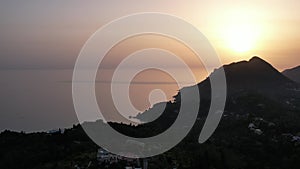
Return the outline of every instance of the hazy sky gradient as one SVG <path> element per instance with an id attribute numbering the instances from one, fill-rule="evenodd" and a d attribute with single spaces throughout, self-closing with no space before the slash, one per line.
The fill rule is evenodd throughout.
<path id="1" fill-rule="evenodd" d="M 299 56 L 299 50 L 298 45 L 300 38 L 300 11 L 299 13 L 300 2 L 296 0 L 280 1 L 253 1 L 249 2 L 237 1 L 201 1 L 197 0 L 189 1 L 176 1 L 172 0 L 158 1 L 143 1 L 131 0 L 126 2 L 121 0 L 101 1 L 92 1 L 86 2 L 78 0 L 69 0 L 63 1 L 55 0 L 47 1 L 29 0 L 25 1 L 13 0 L 0 2 L 0 45 L 0 53 L 1 51 L 0 66 L 2 69 L 7 68 L 72 68 L 75 62 L 77 56 L 82 46 L 88 38 L 92 34 L 103 25 L 116 18 L 126 15 L 139 12 L 160 12 L 169 13 L 183 18 L 195 25 L 209 38 L 224 62 L 227 63 L 238 60 L 250 58 L 252 54 L 257 54 L 269 61 L 280 70 L 286 68 L 296 66 Z M 248 22 L 256 27 L 262 27 L 263 35 L 257 41 L 258 47 L 251 51 L 244 53 L 234 53 L 228 49 L 222 37 L 224 34 L 224 30 L 232 20 L 242 20 Z"/>
<path id="2" fill-rule="evenodd" d="M 299 65 L 300 44 L 300 0 L 283 0 L 264 1 L 260 0 L 246 1 L 212 0 L 208 1 L 194 0 L 187 1 L 171 0 L 153 0 L 149 1 L 133 0 L 126 1 L 122 0 L 111 0 L 107 1 L 93 0 L 89 1 L 75 0 L 28 0 L 24 1 L 18 0 L 0 0 L 0 81 L 1 87 L 0 92 L 1 96 L 0 103 L 0 130 L 7 129 L 33 131 L 70 126 L 76 122 L 76 116 L 72 105 L 71 84 L 66 82 L 71 81 L 72 75 L 72 70 L 79 52 L 86 41 L 97 29 L 113 20 L 126 15 L 141 12 L 159 12 L 171 14 L 182 18 L 194 25 L 207 36 L 219 55 L 222 63 L 226 64 L 234 61 L 247 60 L 254 55 L 258 55 L 269 62 L 280 70 L 293 67 Z M 228 45 L 227 31 L 242 23 L 248 25 L 250 30 L 258 30 L 259 34 L 256 38 L 253 48 L 247 52 L 239 53 L 233 50 Z M 136 107 L 142 110 L 150 106 L 145 94 L 139 91 L 149 92 L 160 84 L 148 87 L 138 85 L 136 89 L 132 91 L 132 99 Z M 127 40 L 127 44 L 120 44 L 107 57 L 117 57 L 148 45 L 139 43 L 139 37 Z M 174 42 L 167 42 L 168 40 L 160 38 L 161 46 L 172 43 L 169 47 L 174 49 L 176 53 L 186 58 L 190 58 L 191 54 Z M 168 86 L 160 85 L 167 93 L 167 99 L 176 93 L 177 85 Z M 194 69 L 194 73 L 198 75 L 197 80 L 203 79 L 207 74 L 200 66 Z M 138 76 L 136 80 L 145 82 L 145 76 L 149 81 L 153 78 L 149 72 L 142 76 Z M 118 59 L 109 60 L 105 66 L 110 67 L 117 63 Z M 109 88 L 100 86 L 104 93 Z M 187 59 L 190 64 L 196 63 L 192 59 Z M 149 39 L 156 40 L 155 36 Z M 166 79 L 165 75 L 160 75 Z"/>

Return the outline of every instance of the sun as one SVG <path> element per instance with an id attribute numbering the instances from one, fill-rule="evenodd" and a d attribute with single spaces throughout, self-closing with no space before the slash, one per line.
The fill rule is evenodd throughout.
<path id="1" fill-rule="evenodd" d="M 238 24 L 233 24 L 228 27 L 225 32 L 225 42 L 230 49 L 234 51 L 239 53 L 246 52 L 250 50 L 255 48 L 256 43 L 258 40 L 259 36 L 259 32 L 253 25 L 247 24 L 242 24 L 236 23 Z"/>
<path id="2" fill-rule="evenodd" d="M 217 20 L 219 22 L 217 28 L 220 36 L 218 37 L 222 38 L 223 46 L 232 52 L 240 53 L 244 53 L 258 48 L 259 46 L 258 44 L 261 39 L 264 26 L 260 18 L 261 14 L 250 8 L 240 8 L 238 9 L 234 8 L 229 10 L 220 16 L 220 14 Z"/>

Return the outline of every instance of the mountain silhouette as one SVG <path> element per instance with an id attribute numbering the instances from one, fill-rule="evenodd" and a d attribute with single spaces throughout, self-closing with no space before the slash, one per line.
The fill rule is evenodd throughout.
<path id="1" fill-rule="evenodd" d="M 225 72 L 228 90 L 228 94 L 233 94 L 237 92 L 246 91 L 250 90 L 260 92 L 266 92 L 270 90 L 273 92 L 278 92 L 273 90 L 275 88 L 280 88 L 283 90 L 287 89 L 291 87 L 296 87 L 297 85 L 278 71 L 270 64 L 260 58 L 255 56 L 248 61 L 243 61 L 223 66 Z M 203 86 L 203 83 L 208 83 L 209 79 L 209 76 L 205 81 L 198 84 L 200 87 Z M 220 71 L 218 69 L 214 71 Z M 213 71 L 212 75 L 215 73 Z"/>
<path id="2" fill-rule="evenodd" d="M 258 89 L 267 87 L 268 88 L 277 87 L 283 85 L 291 84 L 292 82 L 275 69 L 272 65 L 257 57 L 254 57 L 248 61 L 244 61 L 227 65 L 224 66 L 224 68 L 226 75 L 227 82 L 229 87 L 235 87 L 247 89 Z"/>
<path id="3" fill-rule="evenodd" d="M 283 74 L 290 79 L 298 83 L 300 83 L 300 66 L 297 66 L 297 67 L 289 69 L 283 71 L 282 74 Z"/>
<path id="4" fill-rule="evenodd" d="M 242 61 L 225 65 L 222 67 L 225 72 L 227 88 L 227 107 L 230 107 L 231 102 L 235 100 L 244 96 L 255 95 L 256 97 L 260 97 L 274 101 L 278 102 L 284 105 L 288 104 L 297 105 L 300 100 L 299 85 L 282 74 L 277 70 L 270 64 L 259 57 L 255 56 L 248 61 Z M 210 77 L 222 70 L 221 68 L 215 70 L 211 75 L 197 85 L 198 86 L 201 98 L 201 102 L 200 106 L 204 109 L 199 110 L 199 114 L 204 114 L 208 111 L 211 99 L 211 90 Z M 137 118 L 145 122 L 148 122 L 153 120 L 152 116 L 148 113 L 153 113 L 157 118 L 157 114 L 151 109 L 147 111 L 138 115 Z M 179 107 L 180 100 L 180 94 L 184 89 L 188 94 L 189 87 L 181 89 L 175 97 L 175 106 L 171 105 L 174 107 Z M 161 105 L 161 103 L 153 106 L 153 109 L 157 109 L 156 107 Z M 164 111 L 170 116 L 174 117 L 174 114 Z M 167 104 L 167 108 L 171 106 L 170 102 L 168 106 Z"/>

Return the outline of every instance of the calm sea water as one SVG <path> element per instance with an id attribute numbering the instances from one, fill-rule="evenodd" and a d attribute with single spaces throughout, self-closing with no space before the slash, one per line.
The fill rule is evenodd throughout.
<path id="1" fill-rule="evenodd" d="M 1 70 L 0 73 L 1 80 L 0 81 L 1 86 L 0 91 L 1 96 L 0 103 L 0 131 L 7 129 L 11 130 L 31 132 L 32 131 L 40 131 L 68 127 L 78 123 L 77 117 L 73 106 L 71 84 L 73 70 Z M 164 91 L 168 100 L 177 93 L 178 87 L 175 83 L 161 80 L 154 75 L 152 79 L 147 76 L 147 80 L 143 79 L 143 75 L 137 78 L 138 83 L 133 83 L 130 89 L 129 96 L 134 106 L 141 111 L 148 109 L 151 105 L 149 101 L 149 92 L 154 89 L 159 88 Z M 106 103 L 105 97 L 110 91 L 110 82 L 97 79 L 96 88 L 97 97 L 103 97 L 97 100 L 101 109 L 108 112 L 114 111 L 110 102 Z M 103 104 L 99 103 L 101 99 Z"/>

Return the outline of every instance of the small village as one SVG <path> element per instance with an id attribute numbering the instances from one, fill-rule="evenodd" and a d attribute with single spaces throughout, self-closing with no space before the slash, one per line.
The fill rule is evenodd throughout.
<path id="1" fill-rule="evenodd" d="M 122 162 L 126 163 L 125 169 L 148 169 L 148 160 L 146 159 L 135 159 L 131 158 L 123 157 L 122 156 L 113 154 L 102 148 L 99 148 L 97 154 L 97 160 L 100 166 L 104 166 L 104 168 L 108 168 L 110 165 L 115 163 Z"/>

